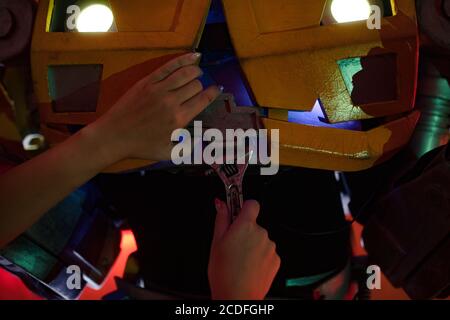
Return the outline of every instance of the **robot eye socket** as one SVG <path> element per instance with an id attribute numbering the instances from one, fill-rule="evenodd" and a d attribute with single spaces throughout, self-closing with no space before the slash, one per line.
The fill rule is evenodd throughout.
<path id="1" fill-rule="evenodd" d="M 113 25 L 114 17 L 111 9 L 104 5 L 100 4 L 94 4 L 89 6 L 82 10 L 77 18 L 76 23 L 76 27 L 79 32 L 108 32 Z"/>
<path id="2" fill-rule="evenodd" d="M 336 22 L 340 23 L 344 23 L 356 21 L 366 20 L 370 17 L 371 11 L 371 6 L 367 0 L 333 0 L 331 6 L 331 13 Z"/>

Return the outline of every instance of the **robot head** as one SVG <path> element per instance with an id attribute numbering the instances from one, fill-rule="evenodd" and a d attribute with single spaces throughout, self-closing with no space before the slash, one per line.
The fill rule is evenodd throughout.
<path id="1" fill-rule="evenodd" d="M 400 0 L 384 1 L 385 16 L 380 16 L 380 29 L 370 29 L 366 20 L 347 23 L 343 4 L 366 5 L 370 16 L 369 2 L 365 0 L 223 0 L 223 7 L 232 41 L 244 75 L 257 105 L 268 110 L 268 116 L 262 121 L 267 129 L 280 129 L 280 164 L 333 170 L 354 171 L 369 168 L 387 159 L 407 143 L 414 129 L 419 114 L 413 112 L 418 62 L 418 39 L 414 0 Z M 42 129 L 50 143 L 58 143 L 82 126 L 92 122 L 104 113 L 137 81 L 175 55 L 194 49 L 199 42 L 210 4 L 210 0 L 179 0 L 157 1 L 135 0 L 101 0 L 102 4 L 111 10 L 114 21 L 105 16 L 110 32 L 102 33 L 69 32 L 70 6 L 79 6 L 80 10 L 86 10 L 88 1 L 62 1 L 42 0 L 39 6 L 32 47 L 32 63 L 35 91 L 40 107 Z M 128 163 L 120 169 L 140 166 L 145 162 Z M 312 116 L 318 120 L 312 125 L 301 120 Z"/>
<path id="2" fill-rule="evenodd" d="M 369 29 L 377 18 L 376 10 L 371 13 L 369 2 L 365 0 L 340 1 L 340 0 L 223 0 L 229 28 L 237 55 L 258 104 L 271 108 L 268 119 L 263 120 L 267 128 L 280 128 L 281 163 L 315 168 L 341 170 L 362 170 L 382 161 L 406 144 L 413 132 L 418 114 L 410 114 L 414 105 L 418 63 L 418 47 L 414 0 L 371 1 L 386 13 L 384 17 L 380 15 L 380 29 Z M 293 118 L 290 114 L 297 114 L 300 119 L 303 115 L 320 110 L 323 126 L 307 126 L 289 122 Z M 372 14 L 369 20 L 338 23 L 351 19 L 352 12 L 363 6 L 362 19 L 367 19 Z M 344 129 L 356 120 L 360 125 L 359 131 Z M 364 4 L 368 8 L 364 18 Z M 340 123 L 338 130 L 333 124 Z M 358 21 L 358 12 L 353 12 Z"/>

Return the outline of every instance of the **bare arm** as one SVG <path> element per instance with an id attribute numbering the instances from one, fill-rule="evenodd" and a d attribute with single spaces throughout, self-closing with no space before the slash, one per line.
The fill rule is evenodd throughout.
<path id="1" fill-rule="evenodd" d="M 94 176 L 101 170 L 110 164 L 110 159 L 98 151 L 98 139 L 93 131 L 83 130 L 64 143 L 25 163 L 13 169 L 0 177 L 0 248 L 32 225 L 46 212 L 78 187 Z"/>
<path id="2" fill-rule="evenodd" d="M 0 176 L 0 248 L 21 234 L 37 221 L 50 209 L 72 192 L 108 166 L 125 158 L 139 158 L 153 160 L 168 160 L 172 145 L 170 140 L 173 130 L 185 127 L 192 119 L 212 102 L 221 93 L 217 87 L 211 87 L 205 90 L 197 79 L 201 74 L 200 68 L 196 65 L 199 55 L 187 54 L 173 60 L 138 83 L 104 116 L 95 123 L 85 128 L 60 145 Z"/>

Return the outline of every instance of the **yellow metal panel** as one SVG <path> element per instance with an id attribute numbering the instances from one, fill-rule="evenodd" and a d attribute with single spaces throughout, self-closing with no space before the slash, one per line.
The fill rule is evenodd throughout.
<path id="1" fill-rule="evenodd" d="M 414 112 L 408 116 L 379 127 L 367 132 L 362 132 L 339 129 L 309 126 L 269 119 L 263 119 L 264 126 L 268 129 L 280 129 L 280 164 L 285 165 L 337 171 L 359 171 L 367 169 L 385 161 L 409 141 L 419 117 L 419 112 Z"/>
<path id="2" fill-rule="evenodd" d="M 120 0 L 108 0 L 111 6 L 115 17 L 116 17 L 115 21 L 119 32 L 172 32 L 177 29 L 182 8 L 185 5 L 184 0 L 169 0 L 159 1 L 137 0 L 126 1 Z"/>
<path id="3" fill-rule="evenodd" d="M 211 0 L 109 0 L 115 19 L 118 32 L 96 33 L 61 32 L 49 32 L 50 21 L 54 5 L 54 0 L 40 0 L 37 12 L 32 43 L 31 53 L 33 85 L 39 107 L 43 132 L 51 145 L 61 142 L 70 135 L 67 130 L 61 130 L 66 125 L 85 125 L 94 121 L 108 110 L 117 99 L 117 93 L 130 88 L 116 88 L 114 83 L 132 85 L 127 76 L 134 78 L 144 72 L 133 67 L 146 64 L 145 70 L 151 70 L 178 54 L 191 51 L 197 46 L 205 23 Z M 48 67 L 62 65 L 92 65 L 102 65 L 103 70 L 98 103 L 96 112 L 76 113 L 78 112 L 56 113 L 52 108 L 48 80 Z M 149 162 L 129 160 L 113 167 L 120 170 L 134 168 Z M 120 75 L 132 69 L 131 73 Z"/>
<path id="4" fill-rule="evenodd" d="M 296 30 L 319 25 L 326 0 L 303 0 L 303 6 L 298 6 L 299 0 L 274 1 L 272 0 L 252 0 L 251 4 L 254 14 L 255 21 L 261 34 L 265 34 L 269 33 Z M 277 18 L 282 16 L 282 19 Z"/>

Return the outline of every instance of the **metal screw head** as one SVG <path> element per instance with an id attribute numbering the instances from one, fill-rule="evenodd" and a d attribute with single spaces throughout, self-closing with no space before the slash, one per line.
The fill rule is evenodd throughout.
<path id="1" fill-rule="evenodd" d="M 36 151 L 42 149 L 45 145 L 45 137 L 38 133 L 32 133 L 25 136 L 25 137 L 22 141 L 22 143 L 24 150 L 29 151 Z"/>
<path id="2" fill-rule="evenodd" d="M 1 8 L 0 6 L 0 38 L 6 37 L 12 30 L 14 21 L 11 12 L 6 8 Z"/>

